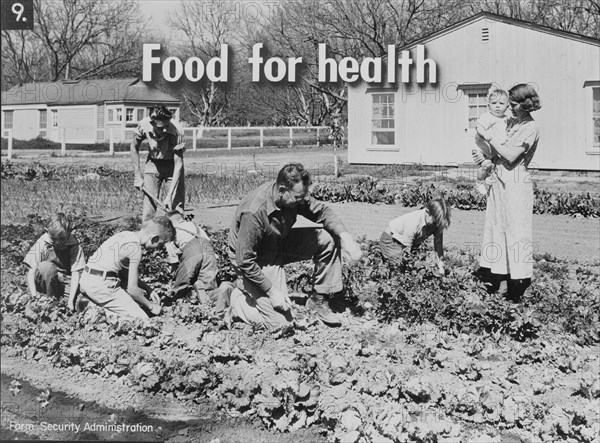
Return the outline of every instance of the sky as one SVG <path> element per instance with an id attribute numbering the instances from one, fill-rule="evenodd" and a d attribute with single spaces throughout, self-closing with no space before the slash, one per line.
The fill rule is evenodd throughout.
<path id="1" fill-rule="evenodd" d="M 175 10 L 180 3 L 180 0 L 139 0 L 140 6 L 143 12 L 151 18 L 160 27 L 162 31 L 168 31 L 168 23 L 164 20 L 160 20 L 165 18 L 166 14 Z"/>
<path id="2" fill-rule="evenodd" d="M 277 8 L 280 2 L 279 0 L 226 0 L 222 3 L 226 3 L 231 15 L 234 20 L 256 20 L 259 15 L 264 18 Z M 182 0 L 138 0 L 141 8 L 146 15 L 150 16 L 157 25 L 163 31 L 169 31 L 169 26 L 166 19 L 168 13 L 176 10 Z M 184 0 L 190 2 L 203 3 L 206 7 L 207 12 L 211 10 L 211 4 L 216 0 Z"/>

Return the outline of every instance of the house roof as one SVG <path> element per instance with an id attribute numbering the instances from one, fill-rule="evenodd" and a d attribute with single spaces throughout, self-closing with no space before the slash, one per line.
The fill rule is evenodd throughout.
<path id="1" fill-rule="evenodd" d="M 509 17 L 488 12 L 482 12 L 458 22 L 444 29 L 421 38 L 397 49 L 397 51 L 406 50 L 420 44 L 423 44 L 470 24 L 483 19 L 491 20 L 505 23 L 566 38 L 575 40 L 594 45 L 600 46 L 600 40 L 574 33 L 560 30 L 546 26 L 536 24 L 522 20 Z"/>
<path id="2" fill-rule="evenodd" d="M 29 105 L 33 104 L 60 105 L 76 105 L 129 102 L 179 104 L 179 100 L 168 94 L 151 87 L 135 78 L 120 79 L 76 80 L 71 81 L 67 80 L 55 82 L 29 83 L 15 86 L 2 94 L 1 105 Z"/>

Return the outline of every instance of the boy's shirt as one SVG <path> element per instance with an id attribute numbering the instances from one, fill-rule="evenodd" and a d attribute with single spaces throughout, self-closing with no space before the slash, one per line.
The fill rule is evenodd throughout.
<path id="1" fill-rule="evenodd" d="M 174 226 L 176 231 L 176 238 L 175 242 L 177 246 L 181 249 L 190 241 L 197 236 L 198 236 L 207 240 L 210 241 L 208 236 L 204 230 L 194 223 L 190 221 L 184 221 Z"/>
<path id="2" fill-rule="evenodd" d="M 105 241 L 91 257 L 88 261 L 88 267 L 102 271 L 115 272 L 117 273 L 124 269 L 129 268 L 130 263 L 135 261 L 140 262 L 142 255 L 142 245 L 136 233 L 131 231 L 124 231 L 114 235 Z"/>
<path id="3" fill-rule="evenodd" d="M 168 263 L 179 263 L 179 255 L 187 243 L 197 236 L 210 242 L 210 240 L 206 232 L 196 224 L 190 221 L 183 221 L 174 225 L 176 232 L 176 238 L 174 243 L 175 247 L 170 244 L 165 245 L 168 255 Z"/>
<path id="4" fill-rule="evenodd" d="M 435 233 L 435 228 L 427 226 L 426 221 L 426 212 L 425 208 L 420 210 L 414 211 L 391 220 L 387 229 L 392 236 L 404 246 L 413 249 L 420 245 L 426 238 Z"/>
<path id="5" fill-rule="evenodd" d="M 22 262 L 32 268 L 40 263 L 44 261 L 48 261 L 56 265 L 58 271 L 64 274 L 70 274 L 74 272 L 83 270 L 85 266 L 85 258 L 81 247 L 76 237 L 72 234 L 60 248 L 55 247 L 54 243 L 48 233 L 44 233 L 31 248 Z"/>

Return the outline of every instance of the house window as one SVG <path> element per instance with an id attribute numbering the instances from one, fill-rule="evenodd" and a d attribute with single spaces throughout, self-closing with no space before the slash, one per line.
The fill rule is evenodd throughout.
<path id="1" fill-rule="evenodd" d="M 47 127 L 47 110 L 43 109 L 41 110 L 39 110 L 39 128 L 42 129 L 46 129 Z"/>
<path id="2" fill-rule="evenodd" d="M 594 130 L 593 137 L 593 148 L 600 148 L 600 87 L 592 87 L 593 93 L 593 100 L 592 98 L 593 104 L 593 126 Z"/>
<path id="3" fill-rule="evenodd" d="M 10 110 L 12 111 L 4 111 L 4 117 L 3 121 L 4 125 L 4 129 L 13 129 L 13 121 L 14 111 Z"/>
<path id="4" fill-rule="evenodd" d="M 40 128 L 39 135 L 40 137 L 45 138 L 47 137 L 47 111 L 46 109 L 43 109 L 39 110 L 39 130 Z"/>
<path id="5" fill-rule="evenodd" d="M 107 111 L 107 121 L 111 123 L 117 122 L 121 122 L 122 120 L 122 108 L 108 108 Z"/>
<path id="6" fill-rule="evenodd" d="M 144 118 L 145 114 L 145 109 L 137 109 L 137 121 L 140 121 Z"/>
<path id="7" fill-rule="evenodd" d="M 126 108 L 126 122 L 133 122 L 134 120 L 134 109 L 132 108 Z"/>
<path id="8" fill-rule="evenodd" d="M 468 128 L 472 129 L 476 128 L 479 117 L 483 114 L 488 111 L 488 107 L 487 98 L 488 91 L 486 90 L 484 91 L 468 91 Z"/>
<path id="9" fill-rule="evenodd" d="M 58 127 L 59 123 L 59 121 L 58 110 L 53 109 L 52 111 L 51 109 L 51 117 L 52 127 Z"/>
<path id="10" fill-rule="evenodd" d="M 176 115 L 177 109 L 175 108 L 170 108 L 169 110 L 171 113 L 173 117 L 173 119 L 176 119 Z"/>
<path id="11" fill-rule="evenodd" d="M 378 93 L 372 95 L 372 118 L 371 122 L 372 132 L 371 143 L 374 145 L 395 145 L 395 117 L 394 93 Z"/>

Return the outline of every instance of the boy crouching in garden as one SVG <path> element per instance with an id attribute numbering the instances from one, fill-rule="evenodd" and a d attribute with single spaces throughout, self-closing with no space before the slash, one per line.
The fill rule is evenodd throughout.
<path id="1" fill-rule="evenodd" d="M 85 265 L 85 260 L 83 252 L 78 241 L 72 233 L 72 225 L 70 219 L 63 213 L 56 213 L 50 219 L 46 232 L 39 238 L 26 255 L 24 263 L 29 266 L 27 281 L 30 293 L 36 299 L 38 292 L 55 297 L 60 297 L 68 293 L 68 305 L 70 309 L 75 310 L 75 301 L 79 286 L 80 277 Z"/>
<path id="2" fill-rule="evenodd" d="M 192 221 L 186 221 L 180 211 L 174 209 L 166 214 L 171 221 L 176 231 L 175 248 L 168 247 L 169 256 L 168 261 L 175 269 L 173 292 L 177 298 L 191 293 L 197 300 L 203 303 L 216 303 L 216 311 L 221 314 L 229 304 L 229 296 L 234 287 L 232 283 L 224 282 L 218 287 L 216 278 L 218 271 L 217 259 L 211 242 L 205 231 Z"/>
<path id="3" fill-rule="evenodd" d="M 80 283 L 82 292 L 94 303 L 117 314 L 146 319 L 148 316 L 142 306 L 154 315 L 158 315 L 162 311 L 158 295 L 145 283 L 139 279 L 138 271 L 144 249 L 151 250 L 163 247 L 165 243 L 173 241 L 175 237 L 175 230 L 170 220 L 164 216 L 152 218 L 143 224 L 141 230 L 136 232 L 130 231 L 120 232 L 107 239 L 92 256 L 85 267 Z"/>

